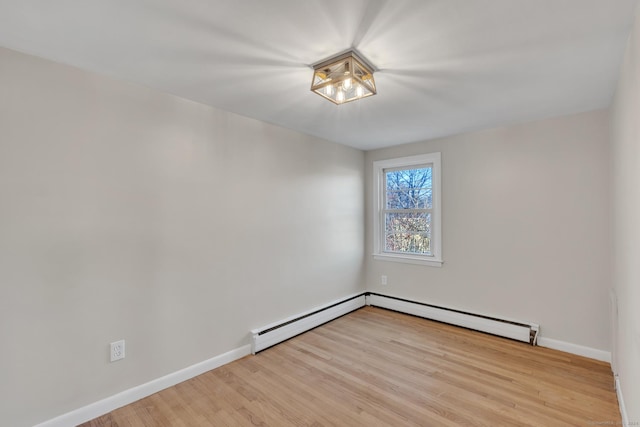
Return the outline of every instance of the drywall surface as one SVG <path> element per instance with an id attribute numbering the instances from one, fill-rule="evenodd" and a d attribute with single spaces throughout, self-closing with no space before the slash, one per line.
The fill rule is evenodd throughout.
<path id="1" fill-rule="evenodd" d="M 366 157 L 367 176 L 366 281 L 368 290 L 488 315 L 540 323 L 542 336 L 609 352 L 609 328 L 608 293 L 611 273 L 609 251 L 610 240 L 608 111 L 596 111 L 367 152 Z M 372 161 L 420 154 L 442 152 L 442 230 L 444 263 L 441 268 L 373 260 L 372 219 Z M 381 286 L 381 275 L 387 275 L 389 285 Z"/>
<path id="2" fill-rule="evenodd" d="M 249 343 L 249 330 L 363 289 L 363 152 L 140 87 L 0 48 L 0 343 L 0 425 L 17 427 L 35 424 Z M 109 364 L 109 342 L 126 339 L 126 359 Z"/>
<path id="3" fill-rule="evenodd" d="M 613 150 L 612 158 L 613 182 L 613 218 L 614 222 L 613 243 L 614 288 L 617 296 L 617 329 L 615 333 L 613 354 L 630 423 L 640 423 L 640 8 L 627 47 L 616 93 L 611 110 L 611 135 Z"/>

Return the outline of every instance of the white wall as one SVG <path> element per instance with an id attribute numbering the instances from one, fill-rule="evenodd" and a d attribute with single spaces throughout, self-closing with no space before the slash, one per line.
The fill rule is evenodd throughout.
<path id="1" fill-rule="evenodd" d="M 640 422 L 640 9 L 638 9 L 633 30 L 627 47 L 615 98 L 611 110 L 611 137 L 613 149 L 613 215 L 614 221 L 613 246 L 614 286 L 618 301 L 618 330 L 615 338 L 616 346 L 613 352 L 621 384 L 621 388 L 630 422 Z"/>
<path id="2" fill-rule="evenodd" d="M 367 218 L 366 231 L 366 282 L 368 290 L 489 315 L 539 323 L 544 337 L 607 351 L 610 347 L 609 338 L 608 290 L 610 285 L 610 260 L 608 254 L 610 238 L 608 116 L 606 111 L 597 111 L 378 150 L 366 153 Z M 372 161 L 430 152 L 442 152 L 443 267 L 439 268 L 372 260 L 371 171 Z M 388 286 L 380 286 L 380 277 L 388 275 Z"/>
<path id="3" fill-rule="evenodd" d="M 248 330 L 355 292 L 362 291 L 364 153 L 355 150 L 140 87 L 0 48 L 0 346 L 0 425 L 16 427 L 31 425 L 249 343 Z M 108 363 L 108 342 L 126 338 L 127 359 L 113 364 Z"/>

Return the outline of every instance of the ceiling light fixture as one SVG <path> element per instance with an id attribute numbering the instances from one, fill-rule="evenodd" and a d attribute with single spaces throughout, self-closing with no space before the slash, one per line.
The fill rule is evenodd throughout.
<path id="1" fill-rule="evenodd" d="M 377 94 L 375 82 L 373 76 L 374 68 L 353 50 L 348 51 L 326 60 L 313 66 L 314 72 L 311 88 L 312 91 L 338 105 Z"/>

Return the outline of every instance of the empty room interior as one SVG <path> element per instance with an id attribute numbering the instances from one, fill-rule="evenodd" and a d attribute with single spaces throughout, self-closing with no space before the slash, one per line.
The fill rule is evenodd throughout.
<path id="1" fill-rule="evenodd" d="M 555 426 L 640 425 L 640 9 L 638 0 L 269 0 L 63 0 L 2 0 L 0 8 L 0 427 L 240 426 Z"/>

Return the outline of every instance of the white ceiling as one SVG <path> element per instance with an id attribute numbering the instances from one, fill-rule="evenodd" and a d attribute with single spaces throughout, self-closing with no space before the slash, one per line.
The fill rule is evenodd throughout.
<path id="1" fill-rule="evenodd" d="M 188 0 L 0 0 L 0 45 L 131 81 L 233 112 L 362 149 L 372 149 L 490 127 L 607 107 L 611 100 L 637 0 Z M 379 70 L 375 75 L 379 95 L 339 107 L 310 92 L 311 64 L 351 47 L 357 48 Z"/>

